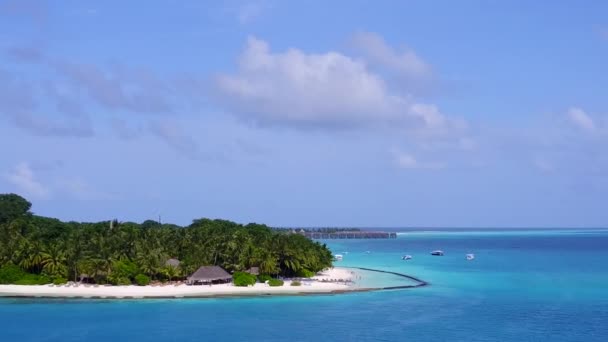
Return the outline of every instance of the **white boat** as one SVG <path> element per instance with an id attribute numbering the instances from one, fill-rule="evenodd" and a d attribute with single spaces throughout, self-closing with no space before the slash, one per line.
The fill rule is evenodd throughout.
<path id="1" fill-rule="evenodd" d="M 335 254 L 337 255 L 334 255 L 334 257 L 336 261 L 340 261 L 343 260 L 343 255 L 339 254 Z"/>
<path id="2" fill-rule="evenodd" d="M 472 254 L 466 254 L 466 259 L 469 260 L 473 260 L 475 257 L 475 255 L 471 253 Z"/>
<path id="3" fill-rule="evenodd" d="M 441 250 L 436 250 L 432 252 L 431 251 L 431 255 L 436 256 L 443 256 L 444 254 L 445 253 Z"/>
<path id="4" fill-rule="evenodd" d="M 402 258 L 402 260 L 408 260 L 412 259 L 412 256 L 410 255 L 404 255 Z"/>

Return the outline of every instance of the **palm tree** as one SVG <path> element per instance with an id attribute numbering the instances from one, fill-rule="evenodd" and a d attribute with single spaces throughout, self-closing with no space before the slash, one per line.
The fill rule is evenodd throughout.
<path id="1" fill-rule="evenodd" d="M 43 254 L 43 245 L 39 240 L 29 241 L 24 238 L 21 242 L 19 250 L 19 260 L 18 265 L 27 270 L 32 270 L 36 272 L 40 272 L 42 264 Z"/>
<path id="2" fill-rule="evenodd" d="M 67 268 L 66 264 L 67 260 L 66 254 L 62 246 L 58 244 L 52 244 L 42 253 L 42 257 L 43 271 L 51 275 L 56 276 L 64 277 L 67 273 Z"/>
<path id="3" fill-rule="evenodd" d="M 80 270 L 79 263 L 85 256 L 85 252 L 86 252 L 82 235 L 79 231 L 73 231 L 66 239 L 62 245 L 65 246 L 66 262 L 68 269 L 68 275 L 72 274 L 76 283 L 80 275 Z"/>
<path id="4" fill-rule="evenodd" d="M 180 275 L 180 271 L 178 267 L 175 267 L 171 265 L 168 265 L 163 268 L 162 267 L 161 273 L 168 278 L 170 282 L 175 278 L 176 278 Z"/>
<path id="5" fill-rule="evenodd" d="M 275 275 L 279 273 L 279 269 L 277 261 L 278 261 L 277 257 L 271 251 L 267 250 L 262 250 L 260 257 L 260 263 L 259 265 L 261 274 Z"/>

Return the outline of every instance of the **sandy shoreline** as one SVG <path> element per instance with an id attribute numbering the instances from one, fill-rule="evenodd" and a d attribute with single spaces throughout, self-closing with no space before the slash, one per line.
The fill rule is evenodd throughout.
<path id="1" fill-rule="evenodd" d="M 237 287 L 231 284 L 206 285 L 194 286 L 182 285 L 146 286 L 97 286 L 90 285 L 68 286 L 38 285 L 0 285 L 0 297 L 24 297 L 87 298 L 173 298 L 200 297 L 247 296 L 270 295 L 284 295 L 338 293 L 361 290 L 346 282 L 355 278 L 355 273 L 350 270 L 339 268 L 333 268 L 319 273 L 309 281 L 304 281 L 301 286 L 291 286 L 291 281 L 285 281 L 285 285 L 278 287 L 271 287 L 266 284 L 259 283 L 249 287 Z"/>

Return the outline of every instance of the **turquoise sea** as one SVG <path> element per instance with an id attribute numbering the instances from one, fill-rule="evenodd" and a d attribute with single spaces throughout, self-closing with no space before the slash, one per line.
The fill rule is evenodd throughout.
<path id="1" fill-rule="evenodd" d="M 401 231 L 399 238 L 390 240 L 333 240 L 327 242 L 334 252 L 344 254 L 344 260 L 336 265 L 368 267 L 410 274 L 430 282 L 431 286 L 412 289 L 324 296 L 223 299 L 132 300 L 124 301 L 11 299 L 0 299 L 0 341 L 267 341 L 608 341 L 608 230 L 426 231 Z M 373 276 L 366 272 L 358 286 L 379 286 L 403 284 L 404 280 L 391 275 Z M 446 254 L 442 257 L 432 257 L 428 252 L 441 248 Z M 466 261 L 465 253 L 475 253 L 475 261 Z M 414 259 L 407 261 L 400 260 L 403 254 L 411 254 Z"/>

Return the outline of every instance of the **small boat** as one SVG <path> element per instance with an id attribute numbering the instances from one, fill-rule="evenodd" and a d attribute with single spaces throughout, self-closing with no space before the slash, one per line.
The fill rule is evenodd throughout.
<path id="1" fill-rule="evenodd" d="M 339 254 L 335 254 L 337 255 L 334 255 L 334 257 L 336 261 L 340 261 L 343 260 L 343 255 Z"/>
<path id="2" fill-rule="evenodd" d="M 408 260 L 412 259 L 412 256 L 410 255 L 404 255 L 402 258 L 402 260 Z"/>
<path id="3" fill-rule="evenodd" d="M 368 254 L 372 253 L 369 251 L 364 252 L 367 254 Z"/>
<path id="4" fill-rule="evenodd" d="M 432 252 L 431 251 L 431 255 L 436 256 L 443 256 L 444 254 L 444 252 L 440 250 L 436 250 Z"/>
<path id="5" fill-rule="evenodd" d="M 469 261 L 474 259 L 475 257 L 475 255 L 471 253 L 472 254 L 466 254 L 466 259 L 469 260 Z"/>

